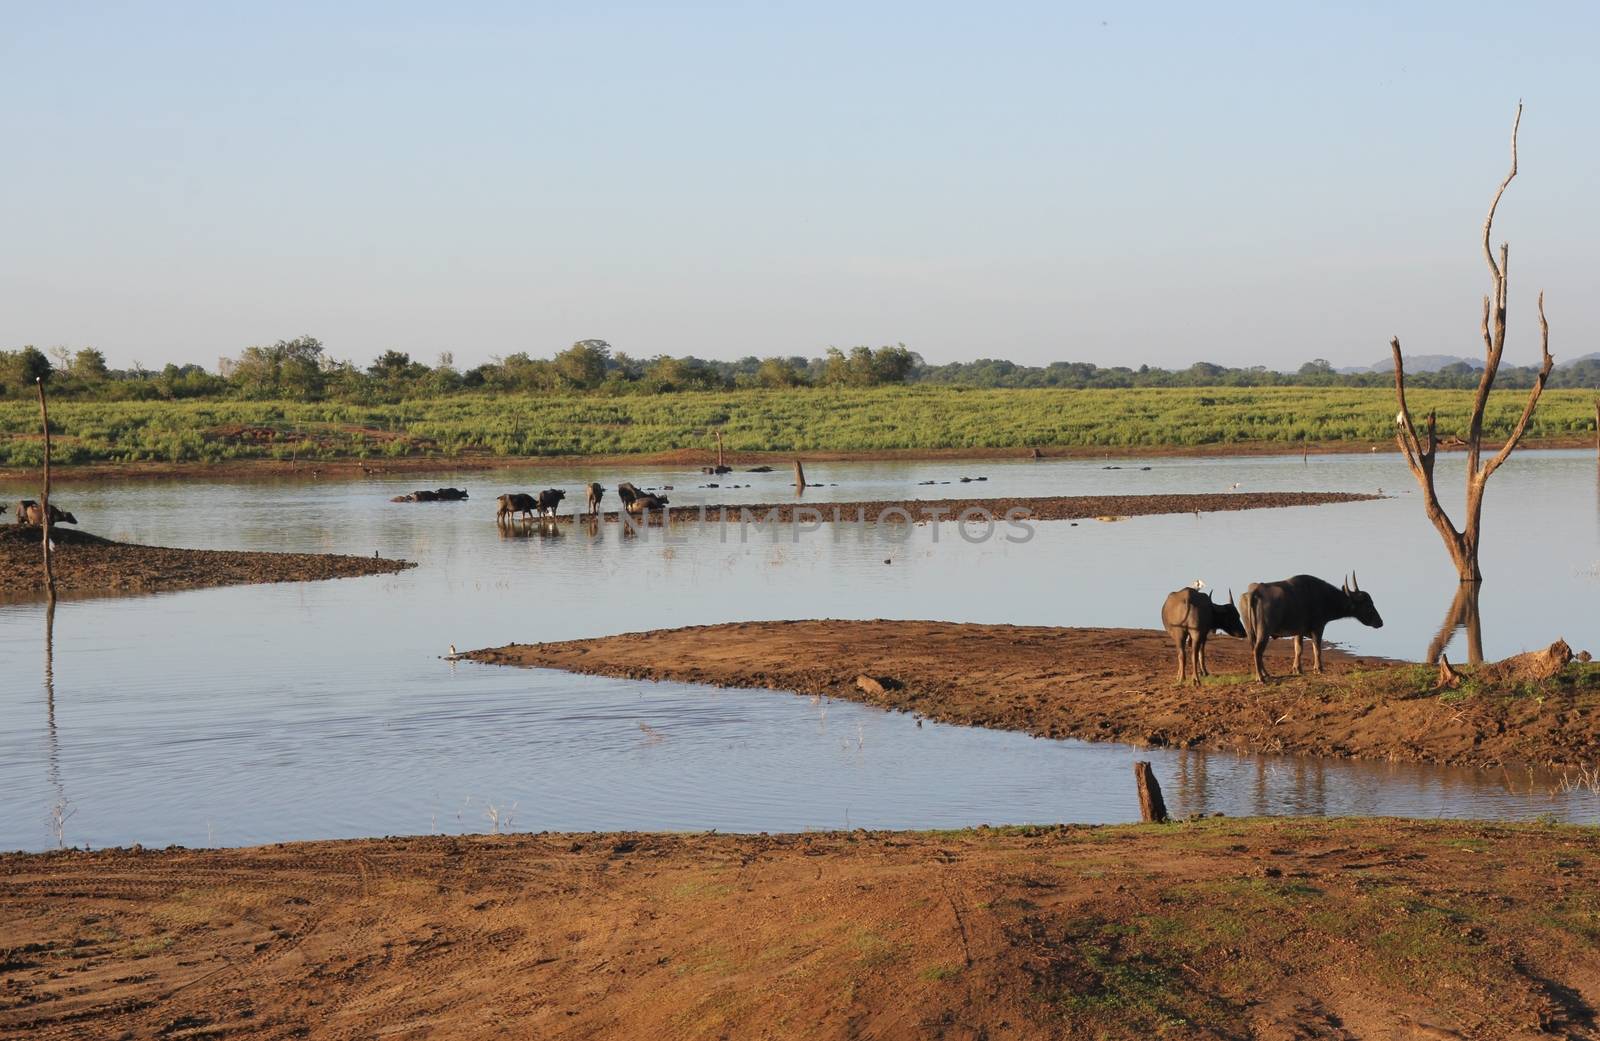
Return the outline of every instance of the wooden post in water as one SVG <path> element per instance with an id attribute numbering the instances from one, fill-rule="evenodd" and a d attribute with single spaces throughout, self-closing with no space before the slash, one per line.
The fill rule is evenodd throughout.
<path id="1" fill-rule="evenodd" d="M 717 451 L 716 466 L 718 473 L 722 472 L 724 463 L 723 454 L 723 440 L 722 433 L 719 429 L 716 433 Z M 1600 406 L 1597 406 L 1597 414 L 1600 414 Z"/>
<path id="2" fill-rule="evenodd" d="M 1597 453 L 1600 453 L 1600 397 L 1596 397 L 1594 404 L 1596 417 L 1596 447 Z"/>
<path id="3" fill-rule="evenodd" d="M 800 460 L 797 457 L 794 462 L 795 485 L 797 493 L 803 491 L 807 485 L 802 465 Z"/>
<path id="4" fill-rule="evenodd" d="M 1165 823 L 1169 818 L 1160 787 L 1149 762 L 1137 760 L 1134 764 L 1134 771 L 1138 792 L 1142 821 L 1152 823 Z"/>
<path id="5" fill-rule="evenodd" d="M 43 478 L 40 504 L 41 512 L 41 525 L 42 552 L 48 602 L 53 604 L 56 594 L 52 563 L 50 534 L 51 528 L 50 486 L 51 482 L 50 461 L 51 446 L 46 399 L 41 377 L 35 377 L 43 430 Z"/>

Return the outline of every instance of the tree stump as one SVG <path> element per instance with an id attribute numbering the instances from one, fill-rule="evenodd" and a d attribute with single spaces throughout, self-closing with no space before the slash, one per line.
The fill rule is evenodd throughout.
<path id="1" fill-rule="evenodd" d="M 1463 682 L 1461 674 L 1452 667 L 1444 654 L 1440 653 L 1437 660 L 1439 669 L 1435 685 L 1433 691 L 1451 690 L 1459 688 Z"/>
<path id="2" fill-rule="evenodd" d="M 1150 823 L 1166 823 L 1169 818 L 1160 787 L 1149 762 L 1145 761 L 1138 761 L 1133 764 L 1139 799 L 1142 821 Z"/>

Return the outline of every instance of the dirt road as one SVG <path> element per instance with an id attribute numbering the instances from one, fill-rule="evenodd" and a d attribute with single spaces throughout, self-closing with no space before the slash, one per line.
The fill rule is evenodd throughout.
<path id="1" fill-rule="evenodd" d="M 1595 1036 L 1600 983 L 1600 834 L 1593 829 L 1360 820 L 1210 821 L 1163 826 L 776 836 L 557 835 L 318 842 L 230 851 L 107 852 L 0 856 L 0 1035 L 9 1038 L 187 1038 L 904 1039 L 1171 1038 L 1504 1039 Z"/>

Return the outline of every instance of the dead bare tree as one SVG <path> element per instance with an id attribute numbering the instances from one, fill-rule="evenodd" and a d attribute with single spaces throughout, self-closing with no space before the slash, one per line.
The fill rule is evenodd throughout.
<path id="1" fill-rule="evenodd" d="M 1425 512 L 1442 537 L 1463 583 L 1479 583 L 1482 579 L 1479 558 L 1482 501 L 1487 480 L 1511 454 L 1525 434 L 1553 367 L 1541 292 L 1537 301 L 1543 360 L 1523 412 L 1499 450 L 1485 462 L 1481 462 L 1484 414 L 1504 351 L 1506 331 L 1509 249 L 1502 242 L 1497 260 L 1491 242 L 1493 221 L 1500 199 L 1517 172 L 1517 135 L 1523 106 L 1519 103 L 1511 134 L 1511 168 L 1492 198 L 1483 230 L 1483 249 L 1491 274 L 1492 293 L 1484 297 L 1481 328 L 1486 360 L 1473 401 L 1466 441 L 1467 460 L 1465 526 L 1458 530 L 1440 503 L 1434 485 L 1434 465 L 1437 448 L 1436 413 L 1430 412 L 1426 422 L 1425 441 L 1420 437 L 1407 406 L 1402 351 L 1398 337 L 1391 340 L 1398 407 L 1396 439 L 1422 492 Z"/>

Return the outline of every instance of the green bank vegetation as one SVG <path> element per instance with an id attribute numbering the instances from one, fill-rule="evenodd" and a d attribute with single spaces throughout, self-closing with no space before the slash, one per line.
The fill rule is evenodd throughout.
<path id="1" fill-rule="evenodd" d="M 55 459 L 62 463 L 308 458 L 313 459 L 467 455 L 542 456 L 651 453 L 709 446 L 718 431 L 728 451 L 824 452 L 1051 447 L 1123 449 L 1267 443 L 1290 449 L 1311 442 L 1391 442 L 1396 408 L 1392 392 L 1380 388 L 1322 387 L 1063 389 L 979 389 L 898 385 L 871 387 L 804 387 L 683 392 L 667 395 L 616 396 L 583 392 L 528 394 L 462 393 L 379 404 L 237 400 L 171 401 L 55 401 L 50 408 Z M 1593 398 L 1588 391 L 1552 390 L 1541 401 L 1530 435 L 1535 438 L 1584 437 L 1595 429 Z M 0 465 L 35 466 L 42 457 L 36 405 L 24 399 L 0 403 Z M 1410 396 L 1413 412 L 1439 411 L 1441 436 L 1463 429 L 1472 395 L 1464 390 L 1418 390 Z M 1510 430 L 1526 399 L 1522 393 L 1495 393 L 1485 417 L 1490 440 Z"/>

